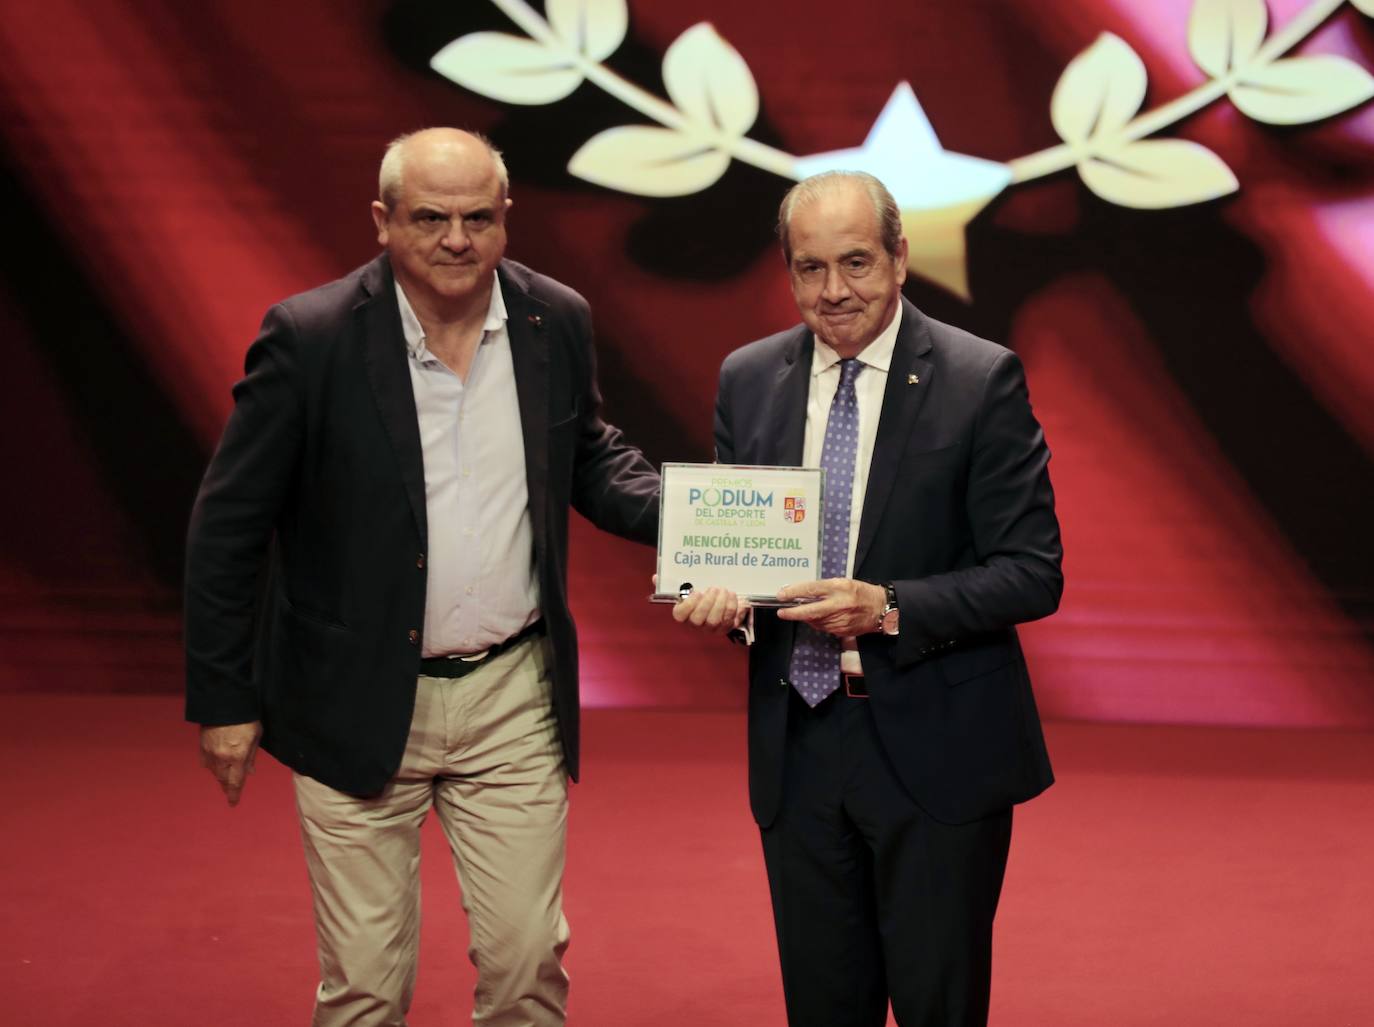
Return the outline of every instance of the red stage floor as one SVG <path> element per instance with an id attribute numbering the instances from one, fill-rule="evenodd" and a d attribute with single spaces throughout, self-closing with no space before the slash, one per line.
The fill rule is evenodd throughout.
<path id="1" fill-rule="evenodd" d="M 1052 724 L 1048 733 L 1060 783 L 1019 811 L 997 942 L 992 1023 L 1060 1027 L 1374 1025 L 1374 734 Z M 164 697 L 7 695 L 0 695 L 0 910 L 0 1023 L 17 1027 L 303 1026 L 308 1020 L 314 975 L 309 899 L 286 772 L 264 758 L 240 808 L 229 811 L 195 758 L 193 729 L 179 722 L 179 701 Z M 591 711 L 587 716 L 585 781 L 574 792 L 568 894 L 574 1027 L 782 1027 L 780 994 L 760 854 L 745 802 L 742 717 L 732 714 Z M 411 1021 L 417 1027 L 467 1023 L 471 982 L 455 882 L 436 829 L 427 837 L 422 972 Z"/>

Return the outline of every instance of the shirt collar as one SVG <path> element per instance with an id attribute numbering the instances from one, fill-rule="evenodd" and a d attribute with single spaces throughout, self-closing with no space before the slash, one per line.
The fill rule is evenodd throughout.
<path id="1" fill-rule="evenodd" d="M 404 339 L 408 352 L 418 359 L 426 356 L 424 330 L 399 280 L 395 280 L 395 285 Z M 499 331 L 504 328 L 508 315 L 498 275 L 493 270 L 493 282 L 487 315 L 483 327 L 484 333 Z"/>
<path id="2" fill-rule="evenodd" d="M 899 301 L 896 312 L 882 332 L 857 355 L 857 359 L 865 365 L 886 374 L 889 370 L 901 321 L 903 303 Z M 839 362 L 841 358 L 834 349 L 813 333 L 814 345 L 811 373 L 813 377 L 822 373 Z"/>

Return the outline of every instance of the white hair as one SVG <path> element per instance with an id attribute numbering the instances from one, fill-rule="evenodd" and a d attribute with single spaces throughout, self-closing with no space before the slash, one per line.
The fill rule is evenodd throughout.
<path id="1" fill-rule="evenodd" d="M 879 226 L 882 246 L 889 256 L 897 257 L 902 235 L 902 227 L 899 207 L 891 194 L 879 179 L 867 173 L 855 171 L 831 171 L 814 175 L 794 185 L 783 198 L 779 210 L 777 230 L 786 261 L 790 263 L 791 251 L 789 231 L 791 216 L 796 208 L 813 202 L 842 184 L 853 183 L 860 186 L 872 202 Z"/>

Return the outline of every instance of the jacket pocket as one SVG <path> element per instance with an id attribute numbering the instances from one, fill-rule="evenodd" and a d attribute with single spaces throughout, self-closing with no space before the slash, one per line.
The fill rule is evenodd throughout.
<path id="1" fill-rule="evenodd" d="M 938 665 L 947 686 L 952 687 L 992 673 L 1010 665 L 1014 658 L 1014 651 L 1005 644 L 994 644 L 953 651 L 939 659 Z"/>
<path id="2" fill-rule="evenodd" d="M 580 411 L 576 402 L 574 401 L 571 412 L 564 416 L 557 419 L 552 419 L 549 428 L 550 433 L 560 431 L 568 428 L 576 424 L 580 415 Z"/>
<path id="3" fill-rule="evenodd" d="M 907 456 L 924 460 L 936 460 L 947 459 L 959 456 L 965 447 L 963 439 L 947 443 L 938 442 L 929 446 L 914 446 L 906 451 Z"/>
<path id="4" fill-rule="evenodd" d="M 301 622 L 310 627 L 318 627 L 345 633 L 349 630 L 347 625 L 338 619 L 298 605 L 288 600 L 283 597 L 281 601 L 283 609 L 288 618 Z"/>

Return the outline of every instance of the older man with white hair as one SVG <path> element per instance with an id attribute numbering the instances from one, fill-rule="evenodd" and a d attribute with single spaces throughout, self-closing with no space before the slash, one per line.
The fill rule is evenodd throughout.
<path id="1" fill-rule="evenodd" d="M 1030 406 L 1023 367 L 1014 352 L 929 318 L 902 296 L 908 252 L 896 203 L 877 178 L 838 171 L 802 181 L 784 197 L 778 221 L 784 259 L 803 323 L 734 351 L 722 365 L 716 403 L 715 446 L 721 463 L 824 467 L 821 578 L 782 588 L 780 610 L 755 610 L 749 686 L 749 774 L 751 805 L 763 839 L 790 1027 L 882 1027 L 890 1005 L 901 1027 L 979 1027 L 988 1016 L 992 929 L 1011 839 L 1012 807 L 1045 789 L 1053 779 L 1015 626 L 1055 611 L 1062 589 L 1060 536 L 1047 468 L 1050 453 Z M 734 594 L 710 587 L 676 605 L 676 619 L 718 630 L 737 625 L 741 610 Z"/>

